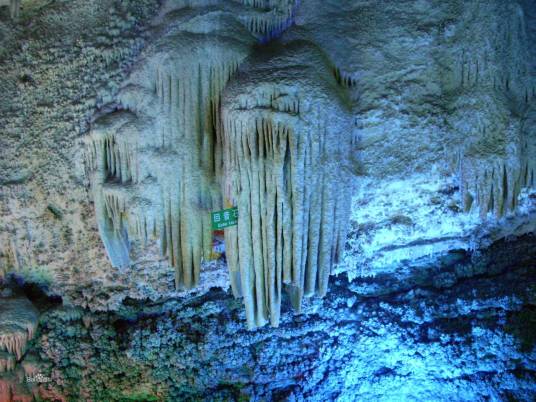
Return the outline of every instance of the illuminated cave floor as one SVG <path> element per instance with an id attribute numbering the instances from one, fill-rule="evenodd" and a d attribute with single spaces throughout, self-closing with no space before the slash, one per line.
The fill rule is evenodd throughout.
<path id="1" fill-rule="evenodd" d="M 252 332 L 246 331 L 243 307 L 227 293 L 216 289 L 201 297 L 150 305 L 131 302 L 116 314 L 95 314 L 58 307 L 50 309 L 42 316 L 40 328 L 30 353 L 39 353 L 43 363 L 43 373 L 53 381 L 41 385 L 53 395 L 63 395 L 73 400 L 213 400 L 228 401 L 237 400 L 378 401 L 423 400 L 427 401 L 534 400 L 536 392 L 536 237 L 527 236 L 514 241 L 497 243 L 478 257 L 453 254 L 443 261 L 443 268 L 412 269 L 413 276 L 399 272 L 393 276 L 354 281 L 349 285 L 344 277 L 332 278 L 328 297 L 308 303 L 303 314 L 295 317 L 285 305 L 280 328 L 263 328 Z"/>

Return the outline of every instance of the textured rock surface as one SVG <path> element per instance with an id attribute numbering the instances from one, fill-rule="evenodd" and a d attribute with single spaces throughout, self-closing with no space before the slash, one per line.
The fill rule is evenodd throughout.
<path id="1" fill-rule="evenodd" d="M 303 296 L 326 295 L 331 267 L 339 260 L 345 240 L 354 176 L 350 166 L 353 122 L 349 112 L 349 101 L 333 76 L 330 64 L 321 50 L 309 42 L 297 41 L 280 48 L 276 45 L 268 49 L 262 48 L 242 66 L 241 71 L 225 90 L 222 105 L 225 201 L 238 207 L 240 217 L 237 228 L 228 228 L 225 233 L 226 247 L 232 287 L 235 294 L 244 298 L 249 327 L 263 325 L 269 318 L 272 325 L 278 326 L 283 283 L 287 285 L 294 307 L 300 311 Z"/>
<path id="2" fill-rule="evenodd" d="M 51 2 L 23 0 L 19 23 L 12 22 L 5 7 L 0 14 L 0 277 L 38 286 L 48 294 L 61 296 L 64 306 L 46 309 L 38 334 L 27 348 L 39 358 L 27 356 L 13 367 L 14 355 L 0 355 L 0 384 L 0 400 L 19 398 L 118 400 L 239 400 L 246 397 L 282 400 L 428 400 L 532 400 L 536 391 L 534 335 L 534 237 L 514 238 L 536 231 L 536 194 L 533 189 L 536 145 L 535 124 L 536 8 L 533 0 L 448 0 L 354 1 L 346 0 L 262 1 L 175 0 L 160 4 L 155 0 L 58 0 Z M 146 134 L 129 137 L 108 128 L 127 122 L 138 133 L 157 128 L 153 141 L 179 137 L 179 124 L 189 124 L 191 137 L 207 135 L 205 128 L 215 123 L 212 113 L 168 121 L 179 112 L 151 108 L 172 105 L 172 93 L 149 59 L 158 58 L 168 77 L 179 78 L 204 91 L 190 76 L 196 65 L 175 48 L 159 52 L 158 47 L 182 42 L 190 35 L 208 35 L 190 52 L 219 49 L 208 32 L 225 32 L 231 25 L 244 43 L 244 61 L 228 88 L 238 96 L 265 101 L 264 95 L 241 79 L 253 70 L 258 81 L 270 78 L 270 90 L 281 85 L 273 71 L 289 75 L 289 65 L 274 65 L 260 77 L 273 45 L 280 55 L 300 42 L 317 49 L 312 73 L 307 60 L 295 66 L 306 82 L 312 76 L 338 85 L 336 90 L 313 90 L 310 95 L 350 99 L 351 155 L 345 162 L 360 174 L 353 187 L 348 236 L 327 297 L 304 299 L 300 315 L 291 310 L 291 297 L 282 291 L 280 318 L 277 291 L 273 315 L 262 312 L 259 319 L 279 319 L 280 328 L 246 329 L 246 313 L 227 288 L 238 283 L 234 274 L 239 264 L 229 253 L 230 277 L 224 260 L 191 264 L 192 285 L 199 275 L 200 286 L 188 292 L 174 288 L 187 280 L 178 266 L 178 243 L 166 234 L 166 258 L 156 238 L 164 239 L 165 230 L 146 240 L 129 237 L 128 267 L 112 268 L 101 240 L 95 208 L 103 208 L 132 234 L 139 234 L 139 217 L 162 221 L 161 183 L 178 194 L 175 171 L 183 166 L 194 173 L 195 192 L 207 193 L 220 186 L 230 199 L 237 193 L 224 169 L 224 153 L 216 151 L 214 162 L 203 153 L 185 155 L 202 159 L 189 164 L 159 152 L 156 159 L 170 170 L 153 169 L 150 157 L 141 163 L 144 175 L 129 168 L 155 146 Z M 85 169 L 85 146 L 101 141 L 98 150 L 110 169 Z M 311 134 L 311 121 L 325 121 L 303 114 L 291 127 Z M 242 225 L 242 236 L 230 231 L 227 239 L 257 246 Z M 275 104 L 290 121 L 295 105 L 286 98 Z M 99 177 L 91 188 L 86 171 L 116 176 L 113 184 Z M 207 110 L 205 94 L 193 95 L 190 107 Z M 25 376 L 40 373 L 51 382 L 25 384 Z M 209 130 L 206 146 L 217 148 L 219 130 Z M 149 171 L 155 180 L 135 189 L 125 183 L 148 178 Z M 194 229 L 194 241 L 207 247 L 210 242 Z M 215 196 L 214 204 L 194 207 L 199 212 L 226 201 Z M 345 113 L 337 108 L 330 119 L 346 121 Z M 96 193 L 125 203 L 126 207 L 95 197 Z M 294 276 L 301 286 L 298 252 Z M 340 181 L 330 197 L 347 188 Z M 178 227 L 157 223 L 173 234 Z M 199 66 L 210 65 L 211 57 L 204 57 Z M 312 163 L 315 176 L 325 170 Z M 280 113 L 266 111 L 270 122 Z M 248 160 L 247 171 L 254 171 L 255 163 Z M 205 216 L 190 224 L 201 227 Z M 241 209 L 255 204 L 243 199 Z M 128 260 L 124 247 L 119 262 Z M 308 288 L 322 293 L 316 282 Z"/>
<path id="3" fill-rule="evenodd" d="M 155 1 L 116 2 L 59 1 L 47 5 L 42 2 L 24 2 L 20 22 L 16 26 L 4 19 L 0 24 L 2 41 L 0 70 L 2 95 L 0 103 L 1 151 L 0 165 L 1 251 L 0 276 L 9 271 L 26 280 L 48 283 L 50 291 L 75 300 L 77 304 L 106 310 L 124 298 L 102 290 L 106 288 L 118 291 L 124 287 L 136 293 L 142 277 L 147 275 L 138 269 L 134 275 L 111 272 L 98 234 L 94 212 L 82 176 L 82 148 L 77 138 L 88 130 L 90 120 L 97 107 L 110 101 L 111 94 L 117 91 L 119 82 L 125 78 L 125 69 L 144 43 L 139 21 L 156 12 Z M 148 275 L 165 278 L 159 285 L 166 287 L 168 266 L 158 272 L 159 261 Z"/>
<path id="4" fill-rule="evenodd" d="M 27 342 L 33 338 L 38 322 L 39 316 L 37 311 L 30 301 L 26 298 L 22 296 L 15 296 L 13 297 L 0 298 L 0 349 L 16 356 L 17 360 L 21 359 L 24 353 Z M 8 356 L 4 356 L 3 360 L 7 362 L 1 365 L 9 368 L 10 365 Z"/>
<path id="5" fill-rule="evenodd" d="M 53 380 L 41 386 L 42 392 L 74 398 L 98 400 L 144 399 L 169 400 L 302 400 L 314 401 L 337 400 L 508 400 L 531 401 L 536 391 L 536 364 L 534 326 L 536 289 L 534 237 L 526 237 L 516 241 L 496 244 L 477 258 L 460 251 L 439 264 L 422 269 L 402 279 L 398 273 L 348 283 L 344 277 L 333 279 L 329 294 L 323 299 L 305 299 L 302 314 L 293 313 L 286 297 L 279 329 L 266 327 L 249 332 L 241 323 L 245 314 L 239 302 L 229 293 L 214 289 L 203 296 L 142 307 L 137 302 L 124 307 L 118 315 L 85 313 L 81 310 L 58 308 L 47 312 L 35 346 L 47 368 L 42 373 Z"/>
<path id="6" fill-rule="evenodd" d="M 177 1 L 164 4 L 158 13 L 154 1 L 130 3 L 102 0 L 77 4 L 58 1 L 49 6 L 25 1 L 20 23 L 2 22 L 2 92 L 1 117 L 3 158 L 1 164 L 1 272 L 18 272 L 19 277 L 47 282 L 50 292 L 63 296 L 66 302 L 97 310 L 116 309 L 125 297 L 158 299 L 176 295 L 170 264 L 162 259 L 158 244 L 151 241 L 144 247 L 131 247 L 130 266 L 122 270 L 111 269 L 96 229 L 92 193 L 87 192 L 83 163 L 83 147 L 77 137 L 88 130 L 88 123 L 97 108 L 123 98 L 141 109 L 140 91 L 118 91 L 142 46 L 168 36 L 163 28 L 171 21 L 186 21 L 198 12 L 198 23 L 178 31 L 215 29 L 202 22 L 214 14 L 230 12 L 261 42 L 283 31 L 282 46 L 297 39 L 312 42 L 328 55 L 334 76 L 350 95 L 357 134 L 352 154 L 356 168 L 361 169 L 361 181 L 354 189 L 350 226 L 354 228 L 336 272 L 347 271 L 350 277 L 379 272 L 405 260 L 457 248 L 474 249 L 503 236 L 530 230 L 534 200 L 527 191 L 517 203 L 524 203 L 512 219 L 478 215 L 490 206 L 491 175 L 495 166 L 494 180 L 506 170 L 505 203 L 493 201 L 493 209 L 499 216 L 521 187 L 516 171 L 528 181 L 534 143 L 533 81 L 529 74 L 534 65 L 534 13 L 531 2 L 466 2 L 406 1 L 386 4 L 355 2 L 230 2 L 224 7 L 218 2 L 193 1 L 189 12 L 168 12 L 188 4 Z M 223 264 L 210 264 L 200 270 L 201 293 L 212 286 L 229 286 Z M 481 157 L 460 157 L 482 138 L 499 138 Z M 471 118 L 478 118 L 496 127 L 483 136 L 472 130 Z M 478 71 L 483 74 L 476 84 L 476 59 L 467 64 L 463 55 L 475 55 L 487 48 L 488 62 L 478 60 Z M 488 205 L 463 214 L 465 194 Z M 151 64 L 142 57 L 135 62 L 140 73 Z M 473 189 L 484 177 L 487 184 L 480 196 Z M 496 77 L 512 72 L 508 87 Z M 479 46 L 467 38 L 478 38 Z M 146 208 L 148 215 L 154 214 L 153 208 Z"/>

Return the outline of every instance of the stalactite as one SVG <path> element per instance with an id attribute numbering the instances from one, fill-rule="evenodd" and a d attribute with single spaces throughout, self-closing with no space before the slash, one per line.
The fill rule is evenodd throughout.
<path id="1" fill-rule="evenodd" d="M 494 162 L 470 158 L 463 158 L 460 165 L 461 194 L 464 210 L 468 211 L 477 208 L 482 218 L 486 216 L 488 212 L 493 212 L 498 219 L 508 212 L 515 210 L 518 196 L 523 188 L 535 186 L 530 179 L 531 161 L 524 158 L 517 160 L 513 158 L 505 160 L 496 158 Z"/>
<path id="2" fill-rule="evenodd" d="M 476 118 L 472 125 L 475 131 L 465 136 L 468 140 L 459 153 L 457 170 L 460 178 L 461 199 L 465 211 L 478 210 L 483 219 L 490 211 L 498 219 L 517 208 L 519 194 L 525 189 L 535 189 L 535 183 L 533 178 L 536 165 L 536 142 L 534 134 L 534 124 L 536 120 L 534 108 L 530 107 L 525 109 L 525 116 L 521 124 L 512 123 L 502 124 L 500 120 L 480 117 Z M 495 116 L 500 116 L 493 108 L 492 102 L 488 107 L 488 111 Z M 482 116 L 480 113 L 474 116 Z"/>
<path id="3" fill-rule="evenodd" d="M 217 182 L 222 168 L 221 145 L 217 144 L 216 130 L 220 124 L 219 109 L 221 92 L 242 61 L 250 52 L 256 40 L 230 12 L 218 14 L 218 24 L 213 24 L 214 13 L 191 9 L 167 23 L 162 35 L 145 53 L 124 84 L 117 97 L 121 110 L 104 116 L 96 121 L 86 144 L 86 159 L 101 235 L 113 265 L 124 266 L 129 264 L 129 249 L 133 240 L 144 242 L 155 235 L 159 238 L 162 251 L 176 271 L 176 288 L 190 288 L 198 284 L 202 259 L 211 255 L 212 239 L 210 211 L 221 207 L 221 197 Z M 200 26 L 210 27 L 213 32 L 198 32 Z M 194 18 L 196 24 L 191 24 L 190 18 Z"/>
<path id="4" fill-rule="evenodd" d="M 244 13 L 241 19 L 249 31 L 256 35 L 260 38 L 261 43 L 266 43 L 273 39 L 278 37 L 293 24 L 296 11 L 299 4 L 298 0 L 275 1 L 271 0 L 239 0 L 244 4 L 257 10 L 248 13 Z"/>
<path id="5" fill-rule="evenodd" d="M 481 120 L 486 120 L 488 126 L 472 132 L 464 132 L 461 149 L 458 168 L 462 200 L 465 210 L 479 210 L 481 217 L 485 217 L 491 211 L 498 219 L 516 208 L 519 196 L 524 188 L 534 187 L 531 177 L 536 154 L 529 144 L 533 135 L 530 128 L 534 123 L 524 122 L 525 129 L 516 125 L 517 118 L 512 118 L 514 114 L 525 115 L 524 120 L 532 114 L 527 99 L 527 89 L 532 81 L 529 72 L 529 62 L 530 58 L 522 44 L 528 42 L 527 34 L 518 22 L 523 20 L 521 7 L 517 5 L 504 10 L 509 16 L 499 30 L 490 38 L 481 39 L 472 49 L 465 49 L 457 56 L 461 64 L 460 71 L 454 72 L 461 81 L 461 86 L 473 91 L 466 106 L 476 112 L 470 118 L 474 118 L 477 123 L 471 127 L 483 127 Z M 512 115 L 501 114 L 499 102 L 508 102 Z M 515 123 L 506 124 L 507 120 Z M 483 110 L 480 105 L 486 105 Z M 466 125 L 463 131 L 470 125 Z"/>
<path id="6" fill-rule="evenodd" d="M 333 68 L 333 73 L 337 82 L 341 85 L 347 88 L 351 88 L 356 86 L 357 84 L 357 79 L 350 74 L 347 73 L 343 71 L 337 67 Z"/>
<path id="7" fill-rule="evenodd" d="M 22 297 L 15 297 L 11 298 L 5 298 L 1 299 L 0 308 L 0 350 L 4 350 L 16 356 L 17 360 L 21 359 L 24 353 L 27 342 L 33 338 L 38 322 L 38 312 L 26 298 Z"/>
<path id="8" fill-rule="evenodd" d="M 323 55 L 313 45 L 297 41 L 267 60 L 262 56 L 249 62 L 244 71 L 226 90 L 222 107 L 225 186 L 225 198 L 238 207 L 240 217 L 238 227 L 227 229 L 225 235 L 229 247 L 228 260 L 234 294 L 243 297 L 249 328 L 263 325 L 269 320 L 274 327 L 279 323 L 282 288 L 286 284 L 294 309 L 300 310 L 303 296 L 325 295 L 331 268 L 341 253 L 341 248 L 344 243 L 349 207 L 351 179 L 347 164 L 351 150 L 352 123 L 343 94 L 340 90 Z M 271 65 L 272 70 L 263 69 L 264 62 Z"/>

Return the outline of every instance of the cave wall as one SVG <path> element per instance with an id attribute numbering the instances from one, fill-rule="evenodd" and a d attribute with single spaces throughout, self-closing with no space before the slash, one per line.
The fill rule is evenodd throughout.
<path id="1" fill-rule="evenodd" d="M 32 298 L 42 317 L 36 331 L 37 313 L 27 303 L 0 343 L 0 397 L 113 400 L 136 399 L 296 400 L 417 398 L 422 400 L 489 399 L 531 400 L 535 392 L 534 321 L 534 236 L 515 237 L 536 231 L 536 197 L 533 180 L 536 146 L 533 70 L 536 63 L 536 9 L 532 0 L 455 1 L 417 0 L 367 2 L 344 0 L 150 1 L 80 0 L 47 2 L 23 0 L 19 22 L 11 21 L 8 8 L 0 8 L 0 287 L 12 280 L 26 288 L 35 286 L 46 295 Z M 227 260 L 207 260 L 211 244 L 208 211 L 233 205 L 246 212 L 236 228 L 226 229 Z M 24 378 L 39 372 L 51 382 L 26 384 Z M 0 290 L 1 312 L 11 297 Z"/>
<path id="2" fill-rule="evenodd" d="M 295 269 L 283 280 L 295 294 L 325 294 L 325 274 L 347 272 L 350 278 L 394 271 L 411 259 L 434 256 L 452 249 L 476 250 L 501 237 L 533 230 L 534 201 L 530 196 L 534 148 L 533 117 L 533 13 L 530 2 L 463 2 L 407 1 L 395 3 L 328 2 L 263 2 L 173 1 L 160 5 L 150 1 L 132 3 L 104 0 L 81 4 L 23 2 L 20 23 L 2 20 L 2 103 L 2 188 L 1 271 L 42 284 L 69 303 L 97 310 L 115 310 L 125 298 L 146 299 L 201 293 L 214 286 L 239 288 L 235 272 L 248 269 L 230 254 L 230 274 L 222 261 L 207 261 L 211 241 L 206 212 L 236 197 L 231 171 L 237 168 L 224 154 L 234 154 L 234 146 L 223 147 L 227 133 L 213 110 L 220 109 L 218 95 L 227 79 L 203 79 L 220 73 L 210 67 L 217 59 L 233 61 L 220 75 L 236 70 L 228 90 L 265 102 L 259 88 L 231 90 L 251 71 L 262 73 L 262 62 L 285 74 L 285 59 L 256 60 L 277 36 L 281 54 L 303 42 L 319 50 L 309 63 L 315 66 L 313 81 L 336 82 L 334 88 L 305 94 L 331 106 L 336 98 L 349 99 L 348 110 L 333 112 L 341 118 L 341 141 L 326 141 L 350 154 L 338 159 L 347 165 L 338 176 L 327 178 L 352 196 L 349 212 L 339 207 L 332 250 L 320 253 L 329 261 L 315 284 L 302 282 L 317 276 L 300 267 L 310 254 L 297 240 L 289 250 Z M 297 233 L 308 209 L 293 208 L 293 231 Z M 246 227 L 238 234 L 229 229 L 227 243 L 249 241 Z M 324 170 L 316 165 L 305 173 L 318 178 L 329 165 L 330 152 Z M 292 115 L 294 103 L 285 99 L 275 107 L 289 107 L 284 113 Z M 191 72 L 205 83 L 215 82 L 214 89 L 198 85 Z M 189 90 L 188 103 L 172 100 Z M 186 200 L 181 185 L 196 189 Z M 192 37 L 202 38 L 195 49 L 188 47 Z M 350 176 L 358 177 L 350 186 L 342 185 Z M 341 242 L 345 224 L 351 231 Z M 194 53 L 203 47 L 212 56 Z M 261 267 L 268 252 L 253 265 Z M 309 228 L 307 238 L 314 239 L 315 231 Z M 302 196 L 296 181 L 293 193 Z M 243 208 L 256 204 L 243 199 Z M 314 121 L 329 120 L 319 114 Z M 304 79 L 303 87 L 315 87 Z M 182 47 L 191 51 L 183 58 Z M 190 249 L 181 243 L 199 245 Z M 188 118 L 174 119 L 183 112 Z M 267 212 L 257 211 L 258 220 Z M 244 171 L 257 169 L 254 163 Z"/>

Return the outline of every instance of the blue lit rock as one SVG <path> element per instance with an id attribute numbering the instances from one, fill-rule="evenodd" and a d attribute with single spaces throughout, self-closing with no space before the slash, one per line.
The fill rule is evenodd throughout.
<path id="1" fill-rule="evenodd" d="M 536 341 L 530 328 L 524 331 L 527 320 L 534 320 L 536 278 L 529 262 L 534 260 L 534 237 L 527 237 L 505 245 L 497 243 L 475 262 L 465 253 L 435 268 L 457 277 L 450 288 L 434 287 L 434 277 L 405 278 L 406 288 L 391 287 L 397 276 L 376 278 L 375 285 L 385 293 L 380 297 L 362 291 L 374 280 L 355 279 L 349 285 L 344 277 L 334 279 L 325 298 L 304 299 L 301 315 L 291 311 L 289 299 L 284 298 L 279 328 L 264 327 L 250 332 L 240 322 L 246 318 L 241 303 L 227 293 L 214 289 L 203 296 L 144 307 L 137 305 L 123 308 L 118 315 L 95 314 L 89 327 L 85 326 L 81 318 L 67 317 L 65 310 L 51 310 L 45 319 L 51 324 L 43 333 L 47 343 L 39 347 L 42 359 L 50 365 L 50 376 L 63 386 L 55 387 L 67 395 L 76 395 L 81 389 L 98 399 L 111 399 L 146 393 L 167 400 L 201 399 L 206 400 L 325 400 L 458 400 L 461 394 L 468 400 L 513 398 L 529 402 L 536 389 L 534 378 Z M 63 332 L 66 325 L 73 329 L 73 335 L 66 337 Z M 79 356 L 84 356 L 89 363 L 80 365 Z M 452 273 L 473 271 L 474 275 Z M 109 384 L 105 390 L 98 384 Z"/>
<path id="2" fill-rule="evenodd" d="M 536 64 L 536 9 L 532 0 L 489 1 L 421 0 L 390 2 L 339 0 L 121 0 L 23 1 L 18 23 L 12 21 L 5 6 L 0 11 L 0 281 L 25 292 L 45 312 L 21 362 L 12 367 L 16 353 L 2 352 L 0 399 L 31 398 L 34 391 L 46 400 L 343 400 L 533 400 L 536 393 L 534 236 L 536 229 L 534 68 Z M 335 209 L 349 233 L 337 243 L 339 262 L 322 268 L 330 287 L 310 285 L 305 298 L 283 292 L 269 314 L 263 313 L 253 327 L 271 318 L 279 327 L 246 328 L 251 315 L 228 287 L 239 282 L 233 254 L 239 238 L 263 258 L 267 257 L 243 226 L 262 214 L 245 214 L 240 236 L 228 235 L 227 260 L 206 261 L 210 245 L 209 210 L 228 206 L 224 197 L 241 203 L 241 210 L 254 205 L 224 168 L 238 165 L 225 160 L 223 138 L 231 132 L 199 121 L 215 123 L 213 109 L 227 113 L 226 123 L 245 122 L 249 112 L 240 109 L 240 97 L 266 104 L 261 89 L 281 88 L 281 77 L 291 77 L 300 97 L 322 106 L 325 115 L 292 114 L 294 105 L 286 96 L 272 108 L 250 112 L 275 122 L 281 117 L 307 138 L 319 138 L 311 122 L 325 121 L 341 130 L 339 163 L 358 175 L 350 189 L 341 171 L 329 169 L 337 177 L 329 196 L 336 198 L 350 192 L 348 209 Z M 230 78 L 219 81 L 225 102 L 206 108 L 204 66 L 221 62 L 223 71 L 229 55 L 238 56 Z M 177 243 L 177 205 L 166 204 L 166 193 L 178 204 L 176 196 L 188 193 L 190 243 Z M 175 111 L 168 79 L 183 80 L 193 86 Z M 320 177 L 333 160 L 321 159 L 293 178 Z M 33 367 L 51 382 L 29 385 L 22 382 Z M 287 238 L 303 239 L 303 228 L 294 224 Z M 145 240 L 146 221 L 160 222 Z M 289 285 L 300 289 L 302 277 L 290 275 Z M 111 170 L 92 164 L 97 153 Z M 244 159 L 244 181 L 254 165 Z M 185 257 L 190 275 L 179 266 Z M 298 213 L 315 209 L 297 205 Z M 334 87 L 319 88 L 317 79 Z M 99 152 L 86 152 L 97 143 Z M 165 144 L 152 153 L 163 137 Z M 349 98 L 348 108 L 338 107 Z"/>

